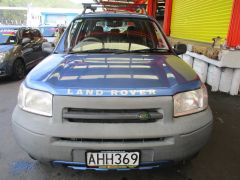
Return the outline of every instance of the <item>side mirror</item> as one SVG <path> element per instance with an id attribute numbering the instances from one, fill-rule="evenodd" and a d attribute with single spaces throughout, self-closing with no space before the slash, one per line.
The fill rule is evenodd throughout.
<path id="1" fill-rule="evenodd" d="M 178 44 L 174 45 L 174 50 L 177 55 L 185 54 L 187 50 L 187 46 L 184 44 Z"/>
<path id="2" fill-rule="evenodd" d="M 49 42 L 43 42 L 42 45 L 42 51 L 47 53 L 50 54 L 53 52 L 54 48 L 54 44 Z"/>
<path id="3" fill-rule="evenodd" d="M 31 42 L 31 39 L 29 38 L 23 38 L 22 41 L 22 43 L 20 44 L 25 45 Z"/>

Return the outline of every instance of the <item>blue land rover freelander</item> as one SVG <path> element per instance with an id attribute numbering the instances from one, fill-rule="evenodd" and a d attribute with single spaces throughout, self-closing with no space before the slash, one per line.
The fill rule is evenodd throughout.
<path id="1" fill-rule="evenodd" d="M 186 52 L 186 45 L 180 44 L 172 48 L 157 21 L 149 16 L 134 13 L 96 12 L 94 13 L 85 13 L 75 18 L 64 33 L 53 53 L 44 60 L 30 72 L 20 87 L 18 98 L 18 103 L 13 113 L 12 120 L 13 129 L 16 139 L 22 148 L 33 158 L 41 162 L 46 162 L 63 165 L 75 169 L 83 170 L 90 169 L 98 170 L 119 169 L 123 170 L 134 169 L 151 169 L 160 166 L 165 163 L 178 162 L 191 158 L 206 144 L 210 136 L 212 127 L 212 113 L 208 105 L 208 97 L 206 88 L 192 68 L 177 56 Z M 44 49 L 50 52 L 50 46 Z"/>

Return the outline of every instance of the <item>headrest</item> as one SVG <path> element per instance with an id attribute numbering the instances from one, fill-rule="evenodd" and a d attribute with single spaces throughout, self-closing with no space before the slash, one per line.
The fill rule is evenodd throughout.
<path id="1" fill-rule="evenodd" d="M 97 26 L 94 28 L 94 32 L 103 32 L 103 27 L 101 26 Z"/>
<path id="2" fill-rule="evenodd" d="M 127 29 L 127 31 L 136 31 L 136 27 L 134 26 L 129 26 Z"/>
<path id="3" fill-rule="evenodd" d="M 118 29 L 111 29 L 111 33 L 120 33 L 120 30 Z"/>

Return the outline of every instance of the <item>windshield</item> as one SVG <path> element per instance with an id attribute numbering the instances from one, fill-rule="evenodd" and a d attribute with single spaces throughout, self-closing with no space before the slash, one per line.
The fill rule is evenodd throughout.
<path id="1" fill-rule="evenodd" d="M 41 27 L 39 28 L 41 32 L 44 37 L 55 37 L 55 32 L 56 34 L 57 28 L 55 27 Z"/>
<path id="2" fill-rule="evenodd" d="M 17 30 L 13 29 L 0 29 L 0 45 L 15 44 L 16 42 L 16 34 Z"/>
<path id="3" fill-rule="evenodd" d="M 72 22 L 66 36 L 64 46 L 65 51 L 73 53 L 84 52 L 119 52 L 143 50 L 157 49 L 165 51 L 168 51 L 168 47 L 166 42 L 161 32 L 156 23 L 148 19 L 117 18 L 88 18 L 86 19 L 79 19 Z"/>

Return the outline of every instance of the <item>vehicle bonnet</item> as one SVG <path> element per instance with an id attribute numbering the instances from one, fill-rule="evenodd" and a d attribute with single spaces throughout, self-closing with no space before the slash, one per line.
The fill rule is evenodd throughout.
<path id="1" fill-rule="evenodd" d="M 150 96 L 173 95 L 179 92 L 187 91 L 200 88 L 201 84 L 199 78 L 192 68 L 179 58 L 173 55 L 164 55 L 123 54 L 73 54 L 67 55 L 53 54 L 46 59 L 30 72 L 26 80 L 26 85 L 31 88 L 49 92 L 55 95 L 88 96 Z"/>

